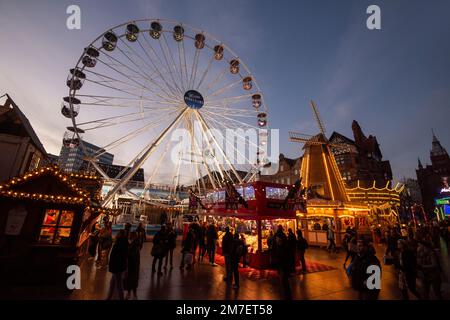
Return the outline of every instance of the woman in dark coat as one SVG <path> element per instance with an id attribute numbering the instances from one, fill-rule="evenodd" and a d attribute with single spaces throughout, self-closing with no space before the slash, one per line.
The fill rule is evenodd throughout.
<path id="1" fill-rule="evenodd" d="M 117 235 L 115 243 L 112 248 L 110 256 L 109 266 L 109 270 L 112 274 L 107 300 L 111 299 L 116 289 L 118 290 L 120 300 L 124 300 L 123 279 L 123 273 L 127 270 L 128 248 L 128 240 L 125 233 L 125 230 L 121 229 Z"/>
<path id="2" fill-rule="evenodd" d="M 162 263 L 164 258 L 167 253 L 167 234 L 166 230 L 165 225 L 162 225 L 160 231 L 158 231 L 155 235 L 153 239 L 153 245 L 151 255 L 153 256 L 152 267 L 152 273 L 153 275 L 156 271 L 156 270 L 155 266 L 158 261 L 158 276 L 162 276 L 163 274 L 161 270 L 162 266 Z"/>
<path id="3" fill-rule="evenodd" d="M 128 266 L 127 275 L 125 281 L 125 289 L 128 291 L 126 299 L 129 299 L 131 296 L 131 292 L 133 292 L 134 299 L 137 299 L 137 292 L 136 292 L 138 285 L 139 280 L 140 258 L 140 252 L 141 240 L 140 240 L 137 232 L 130 232 L 130 240 L 131 242 L 129 246 L 128 255 Z"/>

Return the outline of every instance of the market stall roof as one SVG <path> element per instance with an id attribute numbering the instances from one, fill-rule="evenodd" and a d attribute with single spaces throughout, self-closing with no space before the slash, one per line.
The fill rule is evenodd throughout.
<path id="1" fill-rule="evenodd" d="M 81 181 L 91 180 L 94 181 L 100 179 L 95 176 L 78 173 L 67 174 L 61 170 L 58 166 L 47 166 L 26 173 L 20 176 L 12 178 L 10 180 L 0 184 L 0 198 L 5 198 L 35 201 L 40 201 L 52 203 L 57 203 L 83 206 L 95 213 L 113 213 L 114 210 L 107 209 L 100 206 L 91 197 L 90 191 L 80 187 Z"/>

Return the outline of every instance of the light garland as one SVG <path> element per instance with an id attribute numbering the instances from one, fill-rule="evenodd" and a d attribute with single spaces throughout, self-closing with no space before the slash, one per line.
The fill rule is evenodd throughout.
<path id="1" fill-rule="evenodd" d="M 99 177 L 90 175 L 76 174 L 72 173 L 69 175 L 65 174 L 58 166 L 50 166 L 41 168 L 28 172 L 21 176 L 12 178 L 6 183 L 0 185 L 0 195 L 18 199 L 24 199 L 37 200 L 49 202 L 60 203 L 78 204 L 89 203 L 89 193 L 82 189 L 77 187 L 77 185 L 69 178 L 77 178 L 100 181 Z M 25 182 L 36 178 L 48 173 L 52 174 L 63 182 L 67 184 L 67 186 L 79 195 L 78 197 L 71 197 L 59 195 L 51 195 L 36 193 L 30 193 L 11 190 L 10 188 L 21 184 Z"/>

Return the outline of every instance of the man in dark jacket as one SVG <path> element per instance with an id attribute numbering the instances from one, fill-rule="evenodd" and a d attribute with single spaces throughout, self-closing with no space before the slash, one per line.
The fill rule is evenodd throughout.
<path id="1" fill-rule="evenodd" d="M 222 239 L 222 253 L 225 259 L 226 275 L 223 280 L 229 282 L 232 277 L 231 272 L 232 274 L 231 261 L 231 256 L 233 240 L 233 236 L 229 229 L 229 227 L 225 227 L 225 234 Z"/>
<path id="2" fill-rule="evenodd" d="M 210 264 L 214 266 L 216 266 L 215 259 L 216 243 L 218 238 L 218 236 L 217 230 L 214 224 L 210 224 L 208 228 L 206 235 L 206 242 Z"/>
<path id="3" fill-rule="evenodd" d="M 295 272 L 296 256 L 297 239 L 291 228 L 289 228 L 288 231 L 288 237 L 287 241 L 288 251 L 288 255 L 290 267 L 290 272 L 293 273 Z"/>
<path id="4" fill-rule="evenodd" d="M 158 276 L 162 276 L 163 274 L 161 270 L 163 259 L 165 256 L 167 252 L 168 247 L 167 242 L 167 234 L 165 225 L 162 225 L 160 231 L 157 232 L 153 238 L 153 245 L 151 255 L 153 256 L 152 269 L 152 273 L 153 275 L 156 271 L 155 267 L 157 262 L 158 262 Z"/>
<path id="5" fill-rule="evenodd" d="M 230 285 L 231 284 L 234 276 L 234 283 L 233 288 L 238 289 L 239 287 L 239 272 L 238 270 L 239 262 L 243 254 L 244 250 L 244 244 L 242 240 L 240 239 L 239 234 L 238 232 L 235 232 L 232 242 L 232 247 L 230 256 L 231 268 L 231 278 L 227 281 Z"/>
<path id="6" fill-rule="evenodd" d="M 358 240 L 357 247 L 358 253 L 353 262 L 351 267 L 350 274 L 352 287 L 359 293 L 359 300 L 377 300 L 380 290 L 375 288 L 370 290 L 366 282 L 371 275 L 367 273 L 368 267 L 372 265 L 378 266 L 381 273 L 381 265 L 378 259 L 375 254 L 375 249 L 366 242 L 362 240 Z"/>
<path id="7" fill-rule="evenodd" d="M 274 236 L 273 246 L 274 256 L 276 260 L 275 265 L 277 265 L 282 284 L 283 292 L 285 299 L 292 299 L 290 287 L 289 282 L 289 276 L 291 269 L 291 265 L 289 255 L 288 239 L 283 231 L 283 227 L 279 224 L 277 231 Z"/>
<path id="8" fill-rule="evenodd" d="M 112 274 L 107 300 L 110 300 L 113 296 L 115 290 L 118 290 L 120 300 L 124 300 L 123 277 L 123 273 L 127 270 L 128 248 L 128 240 L 125 233 L 125 230 L 121 229 L 117 235 L 115 243 L 112 248 L 110 256 L 109 265 L 109 270 Z"/>
<path id="9" fill-rule="evenodd" d="M 164 269 L 167 269 L 168 263 L 170 258 L 170 269 L 173 269 L 173 252 L 176 247 L 176 242 L 177 234 L 173 228 L 172 224 L 170 223 L 169 222 L 167 229 L 167 253 L 165 259 L 165 265 Z"/>
<path id="10" fill-rule="evenodd" d="M 305 259 L 305 252 L 308 247 L 308 243 L 306 239 L 304 238 L 301 230 L 299 228 L 297 231 L 297 250 L 301 264 L 302 269 L 302 273 L 307 273 L 307 269 Z"/>
<path id="11" fill-rule="evenodd" d="M 185 265 L 186 256 L 189 255 L 194 255 L 195 253 L 196 237 L 195 232 L 195 228 L 193 224 L 192 223 L 189 227 L 188 232 L 184 241 L 183 240 L 182 249 L 182 257 L 180 266 L 180 270 L 183 270 Z M 187 264 L 186 268 L 187 270 L 191 269 L 192 265 L 192 264 Z M 193 263 L 194 258 L 193 257 L 192 262 Z"/>

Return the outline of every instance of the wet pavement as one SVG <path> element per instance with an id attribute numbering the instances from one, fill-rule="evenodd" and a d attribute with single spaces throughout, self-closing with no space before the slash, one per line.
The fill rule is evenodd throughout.
<path id="1" fill-rule="evenodd" d="M 139 286 L 137 292 L 138 300 L 152 299 L 195 300 L 199 299 L 204 300 L 260 300 L 283 299 L 283 293 L 278 279 L 269 279 L 253 280 L 240 276 L 240 288 L 236 290 L 228 287 L 223 280 L 224 272 L 224 266 L 211 266 L 206 262 L 198 263 L 190 270 L 180 271 L 179 267 L 181 256 L 179 249 L 179 242 L 174 254 L 174 269 L 165 271 L 161 277 L 151 275 L 151 243 L 146 242 L 141 252 L 141 262 Z M 344 252 L 330 254 L 323 248 L 310 248 L 306 252 L 306 260 L 308 260 L 335 267 L 337 269 L 299 275 L 292 277 L 290 283 L 293 299 L 328 300 L 357 299 L 357 294 L 351 287 L 342 264 L 345 258 Z M 81 266 L 82 273 L 81 288 L 70 293 L 54 287 L 18 287 L 2 289 L 0 293 L 0 299 L 65 299 L 88 300 L 102 300 L 106 298 L 111 275 L 107 270 L 97 269 L 93 260 L 85 260 Z M 383 300 L 401 299 L 401 294 L 398 288 L 398 280 L 393 266 L 382 265 L 382 287 L 379 298 Z M 447 279 L 450 279 L 450 266 L 448 252 L 444 245 L 442 252 L 443 267 L 446 271 Z M 444 299 L 450 299 L 450 287 L 448 282 L 442 285 Z M 377 248 L 377 256 L 382 260 L 383 246 Z"/>

